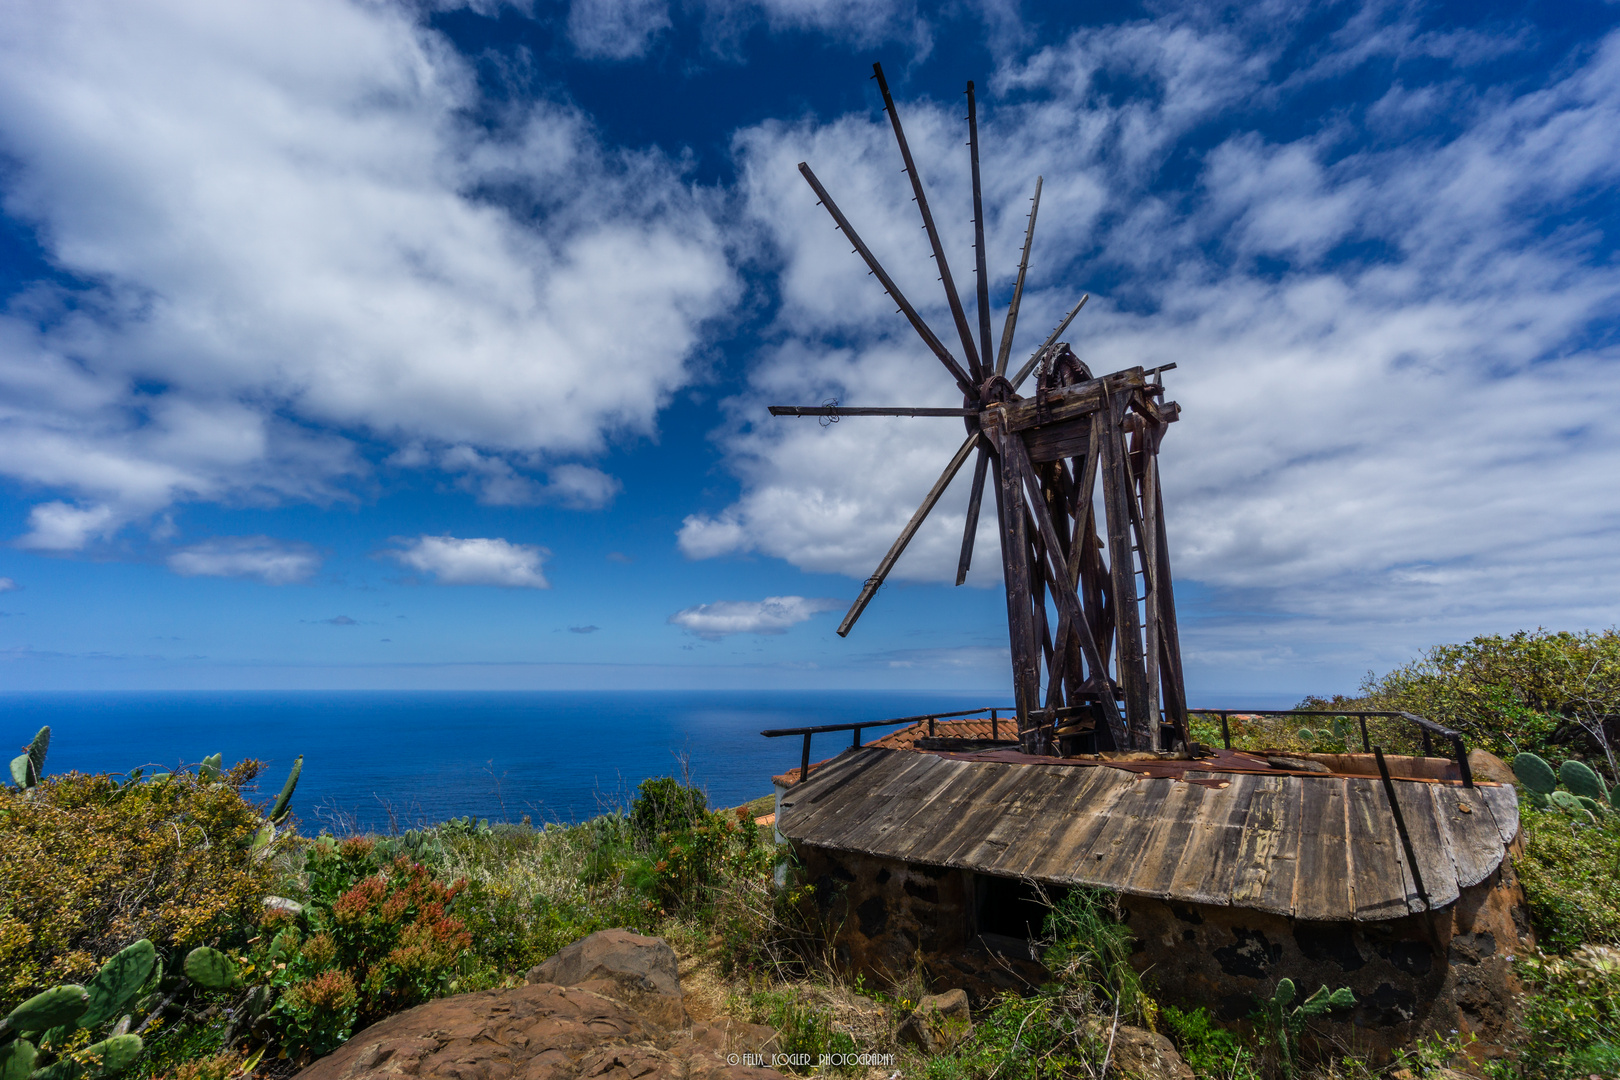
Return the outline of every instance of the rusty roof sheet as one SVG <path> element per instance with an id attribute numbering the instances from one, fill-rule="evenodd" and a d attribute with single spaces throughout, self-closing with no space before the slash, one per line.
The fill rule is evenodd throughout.
<path id="1" fill-rule="evenodd" d="M 1185 770 L 1184 782 L 1120 768 L 1021 763 L 866 746 L 832 758 L 782 795 L 776 829 L 795 842 L 900 860 L 1204 904 L 1241 906 L 1309 920 L 1383 920 L 1422 910 L 1382 783 L 1378 778 L 1340 775 L 1312 776 Z M 1520 828 L 1513 787 L 1395 780 L 1395 786 L 1431 903 L 1443 907 L 1496 870 Z"/>

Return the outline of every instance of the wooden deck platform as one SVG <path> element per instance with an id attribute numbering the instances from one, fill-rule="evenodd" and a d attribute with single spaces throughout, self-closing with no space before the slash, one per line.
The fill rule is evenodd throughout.
<path id="1" fill-rule="evenodd" d="M 1187 771 L 1185 780 L 1156 778 L 1118 768 L 977 761 L 913 750 L 861 747 L 830 760 L 782 795 L 776 829 L 793 841 L 909 862 L 1211 905 L 1240 906 L 1302 919 L 1376 921 L 1423 911 L 1382 784 L 1378 778 Z M 1432 905 L 1443 907 L 1496 870 L 1519 831 L 1517 799 L 1512 786 L 1395 780 L 1395 787 Z"/>

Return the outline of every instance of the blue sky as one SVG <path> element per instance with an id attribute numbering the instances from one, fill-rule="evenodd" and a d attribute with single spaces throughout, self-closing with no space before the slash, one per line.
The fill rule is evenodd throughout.
<path id="1" fill-rule="evenodd" d="M 574 0 L 570 3 L 86 2 L 0 9 L 0 685 L 8 689 L 822 687 L 1004 690 L 1006 619 L 988 516 L 968 587 L 951 588 L 967 484 L 959 479 L 849 640 L 833 634 L 839 616 L 962 437 L 955 420 L 772 420 L 771 402 L 956 405 L 949 382 L 835 232 L 795 168 L 807 159 L 930 322 L 950 324 L 869 68 L 885 63 L 960 287 L 973 281 L 963 82 L 978 83 L 992 299 L 1000 326 L 1035 177 L 1045 181 L 1018 350 L 1026 354 L 1084 291 L 1093 298 L 1065 337 L 1094 370 L 1177 363 L 1167 382 L 1184 415 L 1164 445 L 1164 487 L 1193 698 L 1341 691 L 1430 644 L 1523 627 L 1595 628 L 1616 622 L 1620 366 L 1620 7 L 1615 4 L 919 4 L 898 0 Z"/>

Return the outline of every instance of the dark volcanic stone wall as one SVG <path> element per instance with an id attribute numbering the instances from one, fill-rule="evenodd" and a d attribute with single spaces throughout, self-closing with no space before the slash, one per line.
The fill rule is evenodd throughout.
<path id="1" fill-rule="evenodd" d="M 1464 890 L 1458 902 L 1434 914 L 1373 923 L 1309 923 L 1249 909 L 1175 903 L 1145 897 L 1123 896 L 1121 907 L 1139 946 L 1132 961 L 1162 1001 L 1187 1007 L 1204 1006 L 1228 1022 L 1248 1016 L 1258 994 L 1269 994 L 1283 976 L 1294 980 L 1302 997 L 1322 985 L 1352 988 L 1360 1004 L 1316 1027 L 1342 1045 L 1380 1057 L 1422 1033 L 1474 1033 L 1487 1045 L 1498 1040 L 1510 1017 L 1516 985 L 1512 959 L 1533 946 L 1523 896 L 1508 861 L 1489 879 Z M 975 881 L 971 873 L 799 845 L 801 881 L 814 886 L 807 901 L 843 969 L 881 983 L 895 980 L 921 965 L 935 991 L 959 987 L 981 1001 L 1003 991 L 1038 987 L 1048 976 L 1026 945 L 1008 938 L 980 938 L 975 932 Z"/>

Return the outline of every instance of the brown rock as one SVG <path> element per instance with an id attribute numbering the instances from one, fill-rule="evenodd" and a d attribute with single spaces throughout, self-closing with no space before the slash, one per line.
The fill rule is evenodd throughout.
<path id="1" fill-rule="evenodd" d="M 932 1054 L 949 1050 L 972 1032 L 973 1028 L 967 995 L 963 989 L 953 989 L 941 994 L 924 997 L 913 1012 L 902 1023 L 896 1033 L 898 1041 L 916 1046 L 925 1053 Z"/>
<path id="2" fill-rule="evenodd" d="M 681 1028 L 691 1023 L 683 1004 L 677 959 L 672 949 L 660 938 L 647 937 L 622 929 L 600 931 L 569 945 L 527 973 L 527 982 L 581 987 L 625 1003 L 664 1027 Z"/>
<path id="3" fill-rule="evenodd" d="M 762 1056 L 768 1060 L 770 1056 L 781 1052 L 779 1032 L 769 1026 L 750 1023 L 727 1016 L 720 1016 L 712 1020 L 693 1023 L 691 1037 L 694 1042 L 722 1055 L 736 1054 Z"/>
<path id="4" fill-rule="evenodd" d="M 1469 750 L 1467 758 L 1472 775 L 1477 780 L 1484 780 L 1511 785 L 1517 782 L 1511 768 L 1498 757 L 1480 749 Z"/>
<path id="5" fill-rule="evenodd" d="M 536 984 L 513 989 L 467 994 L 431 1002 L 372 1025 L 331 1054 L 298 1073 L 298 1080 L 391 1080 L 396 1077 L 437 1080 L 749 1080 L 759 1072 L 728 1064 L 714 1049 L 666 1029 L 618 1002 L 583 989 Z"/>
<path id="6" fill-rule="evenodd" d="M 1181 1057 L 1170 1040 L 1164 1035 L 1128 1025 L 1120 1025 L 1114 1034 L 1110 1058 L 1113 1068 L 1119 1075 L 1142 1080 L 1195 1080 L 1195 1074 Z M 1097 1036 L 1106 1041 L 1109 1036 L 1109 1025 L 1105 1022 L 1098 1025 Z"/>

